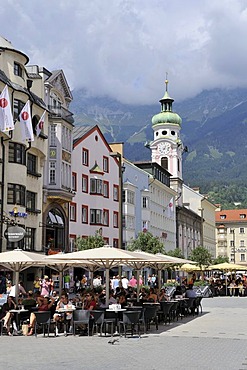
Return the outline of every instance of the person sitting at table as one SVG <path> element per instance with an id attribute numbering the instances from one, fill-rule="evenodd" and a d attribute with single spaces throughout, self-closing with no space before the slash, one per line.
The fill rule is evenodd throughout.
<path id="1" fill-rule="evenodd" d="M 235 296 L 235 289 L 237 286 L 234 279 L 230 282 L 229 287 L 229 292 L 230 296 Z"/>
<path id="2" fill-rule="evenodd" d="M 156 303 L 158 299 L 158 297 L 154 290 L 155 289 L 151 287 L 149 291 L 149 293 L 147 297 L 147 301 L 149 302 L 153 302 Z"/>
<path id="3" fill-rule="evenodd" d="M 158 294 L 158 301 L 160 302 L 164 301 L 168 301 L 169 300 L 169 296 L 166 294 L 166 290 L 167 289 L 163 288 L 159 291 L 161 292 Z"/>
<path id="4" fill-rule="evenodd" d="M 173 298 L 179 297 L 183 297 L 185 293 L 186 289 L 185 291 L 182 286 L 178 285 L 176 288 L 176 289 L 173 295 Z"/>
<path id="5" fill-rule="evenodd" d="M 118 302 L 118 304 L 122 305 L 121 306 L 121 308 L 123 308 L 127 305 L 127 301 L 126 294 L 125 290 L 122 288 L 120 292 L 120 293 L 117 298 Z"/>
<path id="6" fill-rule="evenodd" d="M 196 298 L 196 293 L 194 289 L 193 291 L 193 285 L 191 284 L 189 284 L 188 288 L 185 293 L 185 297 L 188 298 Z"/>
<path id="7" fill-rule="evenodd" d="M 7 302 L 3 304 L 2 309 L 0 312 L 0 320 L 3 320 L 4 322 L 3 327 L 7 329 L 7 332 L 10 337 L 12 334 L 10 331 L 10 327 L 11 321 L 13 317 L 13 313 L 10 313 L 9 311 L 16 308 L 17 307 L 12 297 L 9 296 L 7 299 Z"/>
<path id="8" fill-rule="evenodd" d="M 36 301 L 34 298 L 33 293 L 33 291 L 29 290 L 31 291 L 28 291 L 27 297 L 22 300 L 22 305 L 23 305 L 25 309 L 30 309 L 34 307 L 36 307 L 37 302 Z"/>
<path id="9" fill-rule="evenodd" d="M 71 301 L 68 299 L 68 295 L 65 293 L 66 294 L 62 294 L 59 301 L 58 302 L 56 306 L 56 311 L 59 311 L 59 309 L 63 309 L 67 308 L 71 306 L 71 307 L 73 306 Z M 56 322 L 62 322 L 64 318 L 64 315 L 62 315 L 58 312 L 57 312 L 55 313 L 54 313 L 53 317 Z M 66 321 L 70 321 L 72 318 L 72 310 L 71 312 L 67 312 L 65 313 L 66 317 Z"/>
<path id="10" fill-rule="evenodd" d="M 41 297 L 41 296 L 37 298 L 38 307 L 37 310 L 38 312 L 45 311 L 49 311 L 53 305 L 54 299 L 52 296 L 49 302 L 49 296 Z M 36 321 L 36 319 L 35 312 L 32 312 L 30 316 L 30 321 L 29 328 L 30 326 L 30 331 L 28 334 L 29 336 L 34 334 L 34 328 Z"/>
<path id="11" fill-rule="evenodd" d="M 88 311 L 95 310 L 96 306 L 96 302 L 92 293 L 90 292 L 88 292 L 85 297 L 84 304 L 84 310 L 90 310 Z"/>

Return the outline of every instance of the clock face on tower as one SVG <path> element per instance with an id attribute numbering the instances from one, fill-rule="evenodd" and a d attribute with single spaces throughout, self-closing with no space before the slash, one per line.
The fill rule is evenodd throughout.
<path id="1" fill-rule="evenodd" d="M 171 148 L 171 144 L 170 144 L 166 142 L 158 144 L 158 152 L 161 154 L 168 154 L 170 152 Z"/>

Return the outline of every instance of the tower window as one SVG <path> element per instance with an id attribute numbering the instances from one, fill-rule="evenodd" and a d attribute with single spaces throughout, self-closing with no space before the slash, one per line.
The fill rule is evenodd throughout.
<path id="1" fill-rule="evenodd" d="M 162 135 L 167 135 L 167 131 L 165 130 L 163 130 L 162 133 Z"/>
<path id="2" fill-rule="evenodd" d="M 156 136 L 160 135 L 159 134 L 159 132 L 156 132 Z"/>
<path id="3" fill-rule="evenodd" d="M 171 133 L 171 135 L 175 136 L 173 135 L 175 135 L 175 131 L 172 130 Z"/>
<path id="4" fill-rule="evenodd" d="M 162 167 L 167 170 L 168 170 L 168 158 L 166 157 L 162 157 L 161 160 L 161 167 Z"/>

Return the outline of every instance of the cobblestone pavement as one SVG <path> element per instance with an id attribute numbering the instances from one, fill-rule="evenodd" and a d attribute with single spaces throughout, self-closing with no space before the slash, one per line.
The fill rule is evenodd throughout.
<path id="1" fill-rule="evenodd" d="M 113 345 L 108 343 L 110 337 L 87 337 L 61 336 L 54 338 L 52 333 L 49 338 L 43 338 L 41 334 L 37 337 L 12 337 L 4 336 L 0 337 L 1 348 L 0 369 L 30 370 L 79 369 L 91 369 L 95 370 L 114 369 L 142 369 L 154 370 L 158 369 L 243 370 L 247 370 L 247 297 L 222 297 L 202 299 L 203 313 L 193 318 L 187 318 L 168 325 L 160 325 L 157 332 L 153 326 L 150 334 L 137 338 L 121 338 Z"/>

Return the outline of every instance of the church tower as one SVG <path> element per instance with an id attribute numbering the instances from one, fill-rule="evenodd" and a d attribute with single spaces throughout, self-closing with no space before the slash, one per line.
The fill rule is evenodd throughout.
<path id="1" fill-rule="evenodd" d="M 171 187 L 178 193 L 177 201 L 177 205 L 182 205 L 182 185 L 183 181 L 182 176 L 182 161 L 183 145 L 180 136 L 180 132 L 182 120 L 178 114 L 172 111 L 172 105 L 174 101 L 168 94 L 168 80 L 165 81 L 166 89 L 164 96 L 160 101 L 161 105 L 161 112 L 153 116 L 152 121 L 152 126 L 154 133 L 154 139 L 149 144 L 152 155 L 152 161 L 157 163 L 171 174 Z"/>

